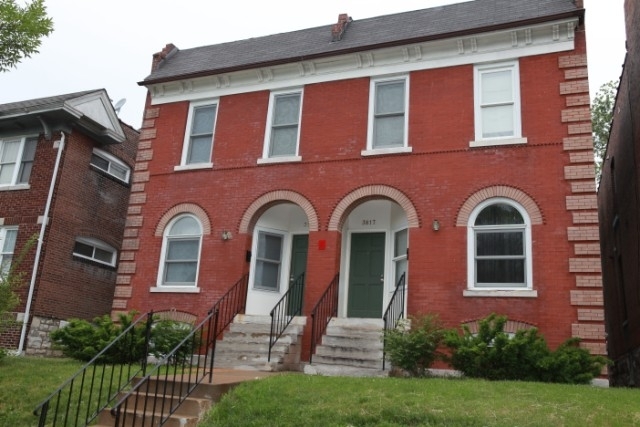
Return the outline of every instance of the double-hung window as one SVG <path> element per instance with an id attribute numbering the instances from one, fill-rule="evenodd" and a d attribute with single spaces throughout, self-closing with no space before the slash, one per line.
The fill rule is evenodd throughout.
<path id="1" fill-rule="evenodd" d="M 255 271 L 254 288 L 263 290 L 278 291 L 280 282 L 282 261 L 284 235 L 262 231 L 258 231 L 258 236 Z"/>
<path id="2" fill-rule="evenodd" d="M 0 188 L 21 185 L 28 185 L 31 172 L 35 156 L 36 146 L 38 137 L 15 137 L 11 138 L 0 139 Z"/>
<path id="3" fill-rule="evenodd" d="M 217 101 L 202 101 L 191 103 L 185 134 L 181 165 L 175 169 L 186 168 L 212 167 L 212 153 L 214 140 L 215 126 L 218 107 Z"/>
<path id="4" fill-rule="evenodd" d="M 161 262 L 159 276 L 159 286 L 188 287 L 195 287 L 197 282 L 202 236 L 202 228 L 200 222 L 193 216 L 188 214 L 179 216 L 169 223 L 164 233 Z"/>
<path id="5" fill-rule="evenodd" d="M 113 267 L 115 267 L 116 263 L 117 253 L 116 249 L 101 241 L 93 238 L 80 237 L 76 239 L 74 246 L 73 255 L 76 257 Z"/>
<path id="6" fill-rule="evenodd" d="M 5 276 L 9 272 L 15 248 L 18 230 L 17 228 L 0 227 L 0 278 Z"/>
<path id="7" fill-rule="evenodd" d="M 519 66 L 517 61 L 507 63 L 476 65 L 474 69 L 475 105 L 475 141 L 471 142 L 471 146 L 481 146 L 526 143 L 526 139 L 522 138 L 521 127 Z"/>
<path id="8" fill-rule="evenodd" d="M 301 160 L 298 154 L 299 145 L 302 97 L 302 90 L 297 91 L 281 92 L 275 92 L 271 94 L 270 103 L 267 120 L 267 128 L 265 134 L 265 140 L 263 153 L 263 157 L 259 162 L 297 161 Z"/>
<path id="9" fill-rule="evenodd" d="M 362 155 L 383 153 L 408 151 L 408 78 L 404 77 L 387 79 L 372 79 L 370 90 L 369 123 L 367 150 Z"/>
<path id="10" fill-rule="evenodd" d="M 492 199 L 479 205 L 470 216 L 468 240 L 469 240 L 469 288 L 478 290 L 485 289 L 503 290 L 508 289 L 532 289 L 531 232 L 530 221 L 526 212 L 519 204 L 507 199 Z"/>
<path id="11" fill-rule="evenodd" d="M 130 167 L 120 159 L 100 149 L 94 148 L 91 159 L 90 164 L 94 167 L 100 170 L 124 183 L 129 183 L 130 177 Z"/>
<path id="12" fill-rule="evenodd" d="M 394 269 L 394 287 L 398 285 L 403 274 L 406 275 L 407 271 L 408 261 L 408 228 L 395 232 L 394 237 L 394 255 L 393 259 Z M 405 277 L 405 285 L 406 283 L 406 276 Z"/>

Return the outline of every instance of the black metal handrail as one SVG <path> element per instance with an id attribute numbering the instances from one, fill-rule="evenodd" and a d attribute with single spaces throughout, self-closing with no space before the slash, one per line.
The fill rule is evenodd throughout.
<path id="1" fill-rule="evenodd" d="M 148 354 L 151 327 L 153 320 L 153 311 L 141 316 L 124 329 L 118 336 L 87 363 L 75 374 L 39 404 L 32 413 L 39 418 L 38 427 L 48 425 L 65 427 L 69 426 L 85 426 L 92 422 L 104 408 L 114 401 L 121 391 L 131 386 L 135 377 L 146 372 L 146 357 L 134 362 L 135 357 L 138 353 L 142 356 Z M 112 365 L 102 362 L 113 350 L 129 356 L 126 364 Z M 138 327 L 146 321 L 144 347 L 140 348 L 139 332 Z M 140 367 L 133 367 L 140 361 Z"/>
<path id="2" fill-rule="evenodd" d="M 405 294 L 405 279 L 406 273 L 403 273 L 397 283 L 393 294 L 385 311 L 383 316 L 384 326 L 384 333 L 394 329 L 398 326 L 399 322 L 404 316 Z M 386 360 L 386 339 L 383 340 L 383 362 L 382 369 L 385 370 Z"/>
<path id="3" fill-rule="evenodd" d="M 208 376 L 211 382 L 213 367 L 213 353 L 207 351 L 213 342 L 219 316 L 219 309 L 212 309 L 202 321 L 172 350 L 167 354 L 127 393 L 121 397 L 111 410 L 111 414 L 115 417 L 114 427 L 128 425 L 151 426 L 162 426 L 202 381 Z M 166 396 L 172 397 L 167 401 Z M 203 350 L 204 356 L 199 354 Z"/>
<path id="4" fill-rule="evenodd" d="M 270 338 L 268 354 L 268 361 L 270 361 L 272 349 L 276 342 L 282 335 L 295 316 L 301 315 L 303 298 L 305 273 L 300 274 L 286 292 L 270 312 L 271 319 Z"/>
<path id="5" fill-rule="evenodd" d="M 316 304 L 311 312 L 312 328 L 310 346 L 310 354 L 309 363 L 312 363 L 312 358 L 317 346 L 325 332 L 328 324 L 332 317 L 336 317 L 338 309 L 339 285 L 339 273 L 337 273 Z"/>
<path id="6" fill-rule="evenodd" d="M 248 285 L 248 275 L 245 275 L 226 292 L 208 312 L 206 317 L 172 350 L 159 361 L 152 370 L 113 406 L 111 413 L 115 418 L 114 427 L 127 425 L 127 420 L 132 421 L 134 425 L 147 426 L 162 426 L 203 380 L 208 377 L 209 382 L 212 382 L 216 340 L 237 315 L 245 310 Z"/>

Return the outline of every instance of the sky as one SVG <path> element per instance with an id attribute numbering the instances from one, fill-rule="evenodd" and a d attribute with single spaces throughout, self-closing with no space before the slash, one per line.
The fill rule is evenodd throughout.
<path id="1" fill-rule="evenodd" d="M 239 0 L 231 1 L 173 0 L 45 0 L 47 11 L 54 22 L 54 32 L 43 41 L 38 53 L 22 61 L 16 68 L 0 74 L 0 104 L 93 89 L 106 89 L 114 104 L 125 98 L 119 116 L 124 122 L 136 128 L 141 125 L 147 89 L 138 85 L 150 72 L 152 55 L 169 43 L 184 49 L 332 24 L 336 23 L 339 13 L 346 13 L 355 20 L 461 2 L 461 0 L 398 0 L 394 1 L 356 0 L 324 0 L 313 2 L 278 0 L 267 2 Z M 625 40 L 623 0 L 585 0 L 590 89 L 592 98 L 602 84 L 620 78 L 625 52 Z M 23 5 L 26 0 L 17 0 Z"/>

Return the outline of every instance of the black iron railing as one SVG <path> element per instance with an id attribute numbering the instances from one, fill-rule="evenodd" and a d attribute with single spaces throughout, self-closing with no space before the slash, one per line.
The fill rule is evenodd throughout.
<path id="1" fill-rule="evenodd" d="M 302 311 L 305 273 L 302 273 L 292 284 L 286 292 L 270 312 L 271 320 L 270 338 L 268 356 L 268 361 L 270 361 L 272 349 L 276 342 L 282 335 L 295 316 L 301 315 Z"/>
<path id="2" fill-rule="evenodd" d="M 400 320 L 404 318 L 405 294 L 405 279 L 406 273 L 403 273 L 397 283 L 396 287 L 383 316 L 384 326 L 384 333 L 394 329 L 398 326 Z M 384 340 L 383 347 L 383 364 L 382 369 L 385 370 L 386 360 L 386 353 L 385 349 L 386 345 L 386 340 Z"/>
<path id="3" fill-rule="evenodd" d="M 67 427 L 85 426 L 92 422 L 104 408 L 108 407 L 116 398 L 121 391 L 131 386 L 136 377 L 145 374 L 146 368 L 146 355 L 149 350 L 149 341 L 153 319 L 153 312 L 140 317 L 123 330 L 121 334 L 110 343 L 68 380 L 36 407 L 33 413 L 39 417 L 38 427 L 53 426 Z M 127 363 L 114 365 L 102 362 L 109 358 L 113 360 L 115 353 Z"/>
<path id="4" fill-rule="evenodd" d="M 317 346 L 325 332 L 328 324 L 332 317 L 336 317 L 338 309 L 339 283 L 339 273 L 337 273 L 311 312 L 312 326 L 310 345 L 310 356 L 309 363 L 312 363 L 312 358 Z"/>
<path id="5" fill-rule="evenodd" d="M 248 283 L 248 275 L 245 275 L 228 290 L 209 311 L 206 317 L 171 351 L 162 358 L 149 373 L 113 406 L 111 413 L 115 418 L 114 427 L 127 425 L 144 426 L 162 426 L 203 380 L 208 377 L 208 381 L 212 382 L 216 340 L 219 336 L 233 320 L 236 315 L 243 312 L 245 308 Z"/>

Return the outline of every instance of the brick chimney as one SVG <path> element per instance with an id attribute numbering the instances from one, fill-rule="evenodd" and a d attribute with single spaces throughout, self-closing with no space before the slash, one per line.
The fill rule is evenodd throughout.
<path id="1" fill-rule="evenodd" d="M 352 22 L 352 18 L 347 15 L 349 14 L 340 14 L 338 18 L 338 22 L 332 26 L 331 32 L 332 36 L 332 42 L 336 42 L 341 40 L 346 30 L 349 23 Z"/>
<path id="2" fill-rule="evenodd" d="M 161 62 L 170 54 L 175 50 L 177 53 L 178 49 L 175 45 L 171 44 L 173 43 L 168 43 L 161 51 L 153 54 L 152 65 L 151 71 L 153 72 L 157 70 Z"/>
<path id="3" fill-rule="evenodd" d="M 573 1 L 576 6 L 576 7 L 581 9 L 584 8 L 584 1 L 582 0 L 573 0 Z"/>

